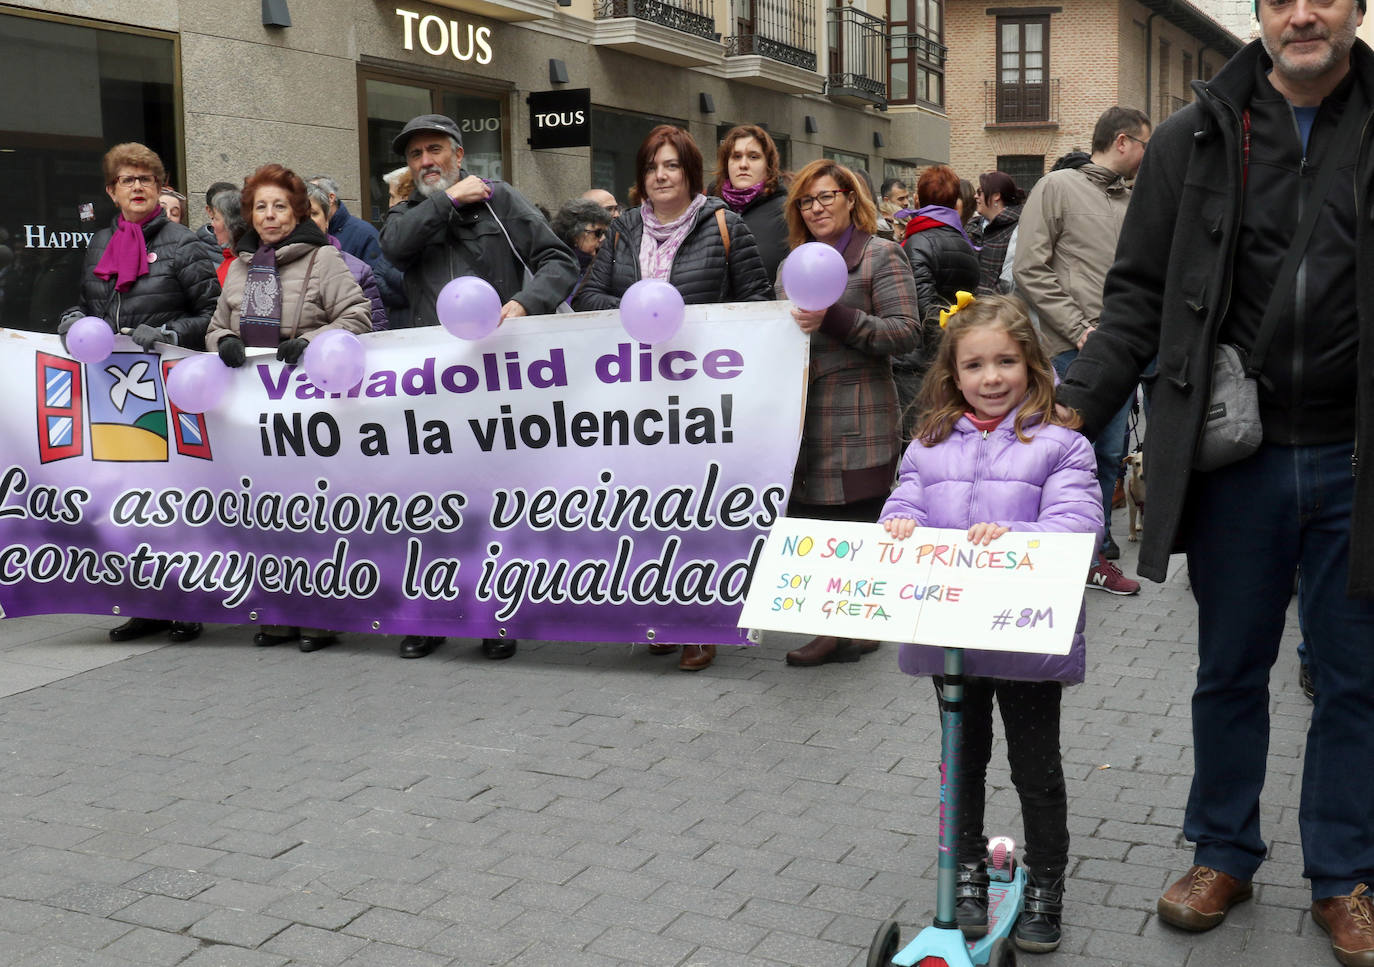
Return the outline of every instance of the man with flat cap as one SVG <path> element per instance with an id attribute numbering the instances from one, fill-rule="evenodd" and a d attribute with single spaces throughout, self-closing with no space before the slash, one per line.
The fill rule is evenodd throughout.
<path id="1" fill-rule="evenodd" d="M 404 157 L 416 187 L 410 198 L 389 210 L 380 234 L 383 253 L 402 273 L 415 327 L 438 325 L 436 303 L 441 288 L 454 278 L 470 274 L 490 282 L 503 302 L 501 320 L 554 312 L 576 283 L 579 265 L 571 252 L 554 234 L 538 211 L 515 189 L 500 181 L 479 178 L 462 170 L 463 138 L 453 119 L 432 113 L 411 119 L 392 142 L 393 150 Z M 432 652 L 444 639 L 434 636 L 407 636 L 399 646 L 402 658 L 420 658 Z M 515 639 L 483 639 L 482 651 L 488 658 L 505 659 L 516 653 Z"/>

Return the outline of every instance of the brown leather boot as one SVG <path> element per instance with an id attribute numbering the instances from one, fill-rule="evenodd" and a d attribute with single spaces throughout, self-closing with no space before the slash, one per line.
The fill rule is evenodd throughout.
<path id="1" fill-rule="evenodd" d="M 681 671 L 699 671 L 709 666 L 715 657 L 717 645 L 702 645 L 696 644 L 683 646 L 681 658 L 678 666 Z"/>
<path id="2" fill-rule="evenodd" d="M 854 647 L 853 640 L 820 635 L 807 644 L 786 654 L 786 663 L 792 666 L 809 667 L 832 662 L 843 662 L 858 661 L 861 651 Z"/>
<path id="3" fill-rule="evenodd" d="M 1374 899 L 1362 882 L 1350 895 L 1332 897 L 1312 902 L 1310 910 L 1314 922 L 1330 935 L 1332 948 L 1337 960 L 1345 967 L 1371 967 L 1374 963 Z"/>
<path id="4" fill-rule="evenodd" d="M 1229 908 L 1236 903 L 1252 897 L 1251 881 L 1240 881 L 1225 873 L 1205 866 L 1194 865 L 1183 877 L 1170 886 L 1157 902 L 1157 912 L 1162 921 L 1184 930 L 1199 932 L 1211 929 L 1223 921 Z"/>

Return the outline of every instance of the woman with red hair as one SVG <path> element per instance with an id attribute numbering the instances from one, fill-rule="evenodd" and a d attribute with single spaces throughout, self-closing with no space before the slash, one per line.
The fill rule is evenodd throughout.
<path id="1" fill-rule="evenodd" d="M 298 363 L 310 340 L 329 328 L 361 333 L 371 331 L 371 303 L 324 232 L 310 219 L 305 183 L 293 171 L 275 163 L 259 167 L 243 184 L 242 211 L 250 217 L 250 227 L 239 240 L 205 342 L 231 368 L 244 365 L 247 346 L 274 349 L 276 360 Z M 335 633 L 321 629 L 266 625 L 254 636 L 254 645 L 272 646 L 298 639 L 301 652 L 310 652 L 336 643 Z"/>
<path id="2" fill-rule="evenodd" d="M 944 164 L 925 168 L 915 184 L 918 208 L 908 223 L 902 246 L 910 261 L 919 299 L 924 335 L 921 349 L 893 359 L 893 369 L 903 413 L 903 440 L 909 440 L 916 415 L 911 405 L 918 393 L 922 378 L 940 341 L 939 311 L 953 304 L 958 291 L 975 292 L 979 282 L 979 263 L 973 244 L 967 234 L 957 208 L 960 195 L 960 179 L 953 169 Z"/>

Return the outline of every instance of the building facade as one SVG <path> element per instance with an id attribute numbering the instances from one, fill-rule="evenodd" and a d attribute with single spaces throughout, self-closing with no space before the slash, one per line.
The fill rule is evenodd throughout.
<path id="1" fill-rule="evenodd" d="M 1073 150 L 1089 150 L 1094 122 L 1112 104 L 1140 108 L 1157 123 L 1192 99 L 1191 80 L 1210 78 L 1244 43 L 1196 5 L 1179 0 L 1062 0 L 1053 4 L 1023 0 L 992 6 L 967 0 L 948 0 L 946 40 L 953 52 L 946 69 L 947 107 L 951 120 L 950 163 L 965 178 L 990 170 L 1003 170 L 1027 190 L 1062 155 Z"/>
<path id="2" fill-rule="evenodd" d="M 763 122 L 775 137 L 790 168 L 826 155 L 869 170 L 875 181 L 947 157 L 948 127 L 944 106 L 943 0 L 329 0 L 0 0 L 0 74 L 7 96 L 0 104 L 0 184 L 0 326 L 52 330 L 63 307 L 73 304 L 85 244 L 114 214 L 98 168 L 103 150 L 120 141 L 140 140 L 160 152 L 173 186 L 189 195 L 194 224 L 199 223 L 205 187 L 218 180 L 238 182 L 261 163 L 280 161 L 303 175 L 329 174 L 338 180 L 352 212 L 379 223 L 388 197 L 381 175 L 401 164 L 389 142 L 408 118 L 432 111 L 452 116 L 463 130 L 468 170 L 514 183 L 531 200 L 551 208 L 591 187 L 606 187 L 625 201 L 638 144 L 653 125 L 667 121 L 690 129 L 712 166 L 718 138 L 735 123 Z"/>

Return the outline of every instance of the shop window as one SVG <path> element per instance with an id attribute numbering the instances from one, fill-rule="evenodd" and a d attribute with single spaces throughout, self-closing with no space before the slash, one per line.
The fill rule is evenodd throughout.
<path id="1" fill-rule="evenodd" d="M 825 159 L 832 160 L 853 170 L 857 171 L 861 170 L 868 171 L 868 156 L 844 151 L 840 149 L 825 147 L 822 154 Z"/>
<path id="2" fill-rule="evenodd" d="M 374 75 L 365 75 L 362 79 L 364 108 L 366 119 L 363 198 L 361 215 L 379 226 L 386 213 L 389 194 L 383 175 L 406 162 L 392 151 L 391 142 L 410 119 L 423 114 L 438 113 L 453 119 L 462 133 L 463 151 L 462 168 L 470 174 L 493 179 L 504 178 L 506 149 L 504 98 L 499 95 L 468 92 Z"/>
<path id="3" fill-rule="evenodd" d="M 670 124 L 687 129 L 686 121 L 661 116 L 609 110 L 594 107 L 592 111 L 592 154 L 590 187 L 602 188 L 611 192 L 623 207 L 628 207 L 630 188 L 637 183 L 636 157 L 640 145 L 651 130 L 661 124 Z M 713 144 L 701 146 L 706 179 L 709 180 L 713 164 Z"/>
<path id="4" fill-rule="evenodd" d="M 76 21 L 31 18 L 3 12 L 0 16 L 0 89 L 11 93 L 0 100 L 0 327 L 54 332 L 63 310 L 75 304 L 89 237 L 110 224 L 116 210 L 105 192 L 100 162 L 112 145 L 136 140 L 159 154 L 172 185 L 186 194 L 180 147 L 182 140 L 176 109 L 176 45 L 170 35 L 95 28 Z"/>

